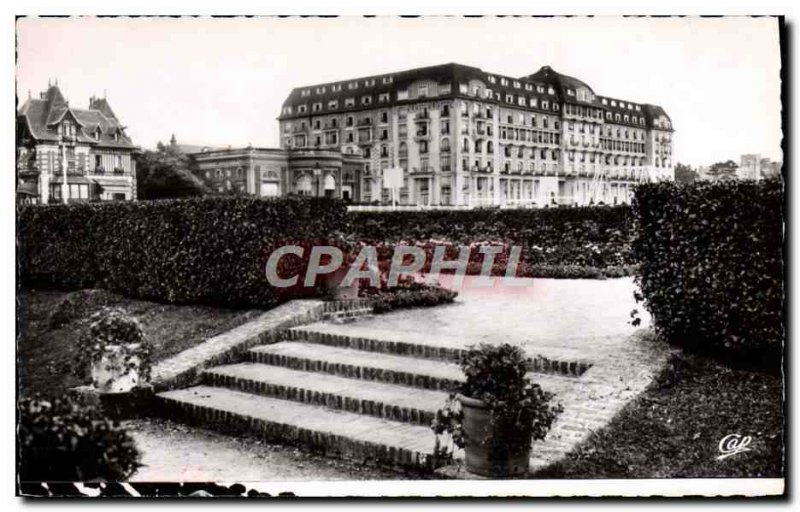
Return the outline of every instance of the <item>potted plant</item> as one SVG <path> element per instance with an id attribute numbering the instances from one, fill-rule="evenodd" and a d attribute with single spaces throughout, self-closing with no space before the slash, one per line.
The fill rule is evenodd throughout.
<path id="1" fill-rule="evenodd" d="M 324 283 L 327 295 L 333 300 L 353 300 L 358 298 L 359 292 L 359 283 L 358 279 L 354 279 L 352 283 L 344 285 L 343 282 L 352 264 L 356 259 L 359 250 L 363 245 L 355 240 L 352 236 L 337 231 L 334 240 L 331 241 L 331 245 L 339 248 L 343 254 L 343 263 L 338 269 L 326 275 Z"/>
<path id="2" fill-rule="evenodd" d="M 482 344 L 471 348 L 463 355 L 460 365 L 466 376 L 466 380 L 437 413 L 431 427 L 437 435 L 447 432 L 455 445 L 464 449 L 467 470 L 476 474 L 495 478 L 521 476 L 527 474 L 532 440 L 544 439 L 558 413 L 562 410 L 561 405 L 551 406 L 552 393 L 544 391 L 527 377 L 528 360 L 520 348 L 509 344 L 496 345 Z"/>
<path id="3" fill-rule="evenodd" d="M 104 307 L 89 318 L 87 327 L 79 339 L 75 365 L 75 370 L 79 377 L 84 378 L 88 369 L 91 375 L 93 387 L 102 393 L 122 393 L 130 391 L 141 384 L 149 382 L 152 366 L 151 356 L 152 346 L 145 337 L 140 323 L 121 309 Z"/>

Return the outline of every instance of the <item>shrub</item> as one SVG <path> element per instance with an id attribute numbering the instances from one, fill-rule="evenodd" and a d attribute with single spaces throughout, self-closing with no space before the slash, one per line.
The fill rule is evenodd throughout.
<path id="1" fill-rule="evenodd" d="M 314 289 L 298 288 L 282 289 L 271 287 L 265 276 L 266 261 L 272 249 L 293 240 L 323 239 L 345 226 L 345 208 L 343 203 L 331 199 L 288 197 L 268 200 L 237 196 L 155 201 L 113 202 L 21 207 L 18 213 L 18 264 L 20 281 L 25 286 L 68 289 L 103 288 L 126 296 L 171 303 L 198 303 L 234 307 L 248 306 L 269 307 L 286 300 L 314 294 Z"/>
<path id="2" fill-rule="evenodd" d="M 414 281 L 412 277 L 401 277 L 398 281 L 398 285 L 391 287 L 386 286 L 386 275 L 383 274 L 381 288 L 362 286 L 359 290 L 359 296 L 372 299 L 373 312 L 378 313 L 385 313 L 393 310 L 420 307 L 430 307 L 453 302 L 458 293 L 442 287 Z"/>
<path id="3" fill-rule="evenodd" d="M 18 444 L 20 467 L 19 477 L 23 481 L 65 481 L 70 482 L 100 479 L 111 481 L 127 480 L 139 466 L 139 453 L 132 438 L 119 424 L 107 418 L 95 407 L 80 404 L 65 398 L 46 401 L 35 398 L 21 399 L 18 405 Z"/>
<path id="4" fill-rule="evenodd" d="M 610 275 L 618 275 L 620 269 L 629 267 L 633 262 L 630 252 L 630 241 L 632 234 L 632 216 L 629 206 L 597 206 L 576 208 L 503 210 L 499 209 L 480 209 L 464 211 L 449 211 L 435 210 L 415 212 L 398 211 L 380 212 L 352 212 L 348 215 L 352 231 L 359 239 L 373 243 L 377 241 L 392 244 L 407 240 L 436 240 L 462 244 L 485 243 L 522 246 L 523 254 L 522 263 L 528 264 L 531 272 L 546 271 L 559 266 L 582 267 L 587 271 L 574 273 L 576 277 L 603 277 L 606 269 L 613 269 Z M 551 277 L 537 274 L 530 277 Z"/>
<path id="5" fill-rule="evenodd" d="M 671 183 L 648 184 L 637 187 L 633 205 L 638 221 L 638 228 L 633 248 L 640 267 L 637 279 L 645 306 L 651 314 L 657 331 L 673 344 L 692 350 L 725 355 L 734 359 L 771 358 L 779 355 L 783 339 L 783 207 L 782 184 L 776 181 L 754 182 L 744 181 L 679 185 Z"/>

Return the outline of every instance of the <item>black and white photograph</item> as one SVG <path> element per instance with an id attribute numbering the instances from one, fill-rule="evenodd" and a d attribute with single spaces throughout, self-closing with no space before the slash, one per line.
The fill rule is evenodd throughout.
<path id="1" fill-rule="evenodd" d="M 782 16 L 59 16 L 15 17 L 15 98 L 13 211 L 15 282 L 15 488 L 18 497 L 499 497 L 679 496 L 782 497 L 787 493 L 787 277 L 788 195 L 786 19 Z"/>

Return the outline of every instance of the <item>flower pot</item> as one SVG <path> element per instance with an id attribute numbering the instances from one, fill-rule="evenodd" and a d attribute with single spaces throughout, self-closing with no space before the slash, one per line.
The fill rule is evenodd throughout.
<path id="1" fill-rule="evenodd" d="M 139 385 L 141 361 L 140 357 L 134 354 L 140 345 L 135 343 L 126 345 L 107 345 L 101 360 L 92 365 L 91 373 L 93 382 L 97 390 L 106 393 L 120 393 L 127 392 Z"/>
<path id="2" fill-rule="evenodd" d="M 358 293 L 359 289 L 358 280 L 354 278 L 353 282 L 346 286 L 343 286 L 342 283 L 348 272 L 350 266 L 344 266 L 327 275 L 325 281 L 326 289 L 333 300 L 351 300 L 358 299 Z"/>
<path id="3" fill-rule="evenodd" d="M 523 428 L 506 425 L 493 425 L 489 406 L 482 401 L 458 394 L 463 416 L 462 422 L 465 444 L 465 456 L 467 471 L 478 475 L 496 478 L 522 476 L 526 474 L 529 467 L 531 432 L 531 427 Z M 530 426 L 530 421 L 524 423 Z"/>

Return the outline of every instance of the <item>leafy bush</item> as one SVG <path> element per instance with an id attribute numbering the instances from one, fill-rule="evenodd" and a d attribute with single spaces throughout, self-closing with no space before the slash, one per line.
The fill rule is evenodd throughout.
<path id="1" fill-rule="evenodd" d="M 359 292 L 360 296 L 372 299 L 373 311 L 377 313 L 385 313 L 393 310 L 420 307 L 431 307 L 452 302 L 458 294 L 454 291 L 440 287 L 407 279 L 398 281 L 398 286 L 381 288 L 367 287 L 360 288 Z"/>
<path id="2" fill-rule="evenodd" d="M 272 249 L 298 239 L 324 239 L 334 232 L 344 228 L 346 211 L 343 203 L 331 199 L 289 197 L 268 200 L 237 196 L 156 201 L 113 202 L 21 207 L 18 212 L 18 264 L 20 281 L 25 286 L 67 289 L 102 288 L 130 297 L 173 303 L 195 303 L 237 307 L 244 306 L 271 307 L 282 301 L 315 294 L 313 289 L 299 287 L 282 289 L 270 286 L 265 273 L 266 261 Z"/>
<path id="3" fill-rule="evenodd" d="M 132 438 L 119 424 L 108 419 L 95 407 L 80 404 L 65 398 L 49 401 L 27 398 L 18 403 L 18 445 L 20 466 L 19 476 L 22 481 L 66 481 L 70 482 L 100 479 L 111 481 L 127 480 L 139 466 L 139 453 Z"/>
<path id="4" fill-rule="evenodd" d="M 544 439 L 557 415 L 562 411 L 561 405 L 551 406 L 549 402 L 555 395 L 545 391 L 527 377 L 528 360 L 519 347 L 505 343 L 500 345 L 482 344 L 471 348 L 462 357 L 460 365 L 466 377 L 458 391 L 462 395 L 485 402 L 491 410 L 491 421 L 499 430 L 509 432 L 530 430 L 531 438 L 511 437 L 503 441 L 507 443 L 518 442 L 529 443 L 533 440 Z M 464 437 L 461 412 L 451 396 L 451 401 L 442 409 L 438 411 L 431 427 L 437 435 L 448 431 L 453 437 L 453 442 L 459 447 L 464 447 Z"/>
<path id="5" fill-rule="evenodd" d="M 407 240 L 419 241 L 433 240 L 464 244 L 484 243 L 521 246 L 523 253 L 521 262 L 527 265 L 528 276 L 535 277 L 560 277 L 560 272 L 569 277 L 603 278 L 607 273 L 611 276 L 620 275 L 622 269 L 629 269 L 633 262 L 630 252 L 632 217 L 629 206 L 595 207 L 518 210 L 480 209 L 465 211 L 447 211 L 437 210 L 414 212 L 399 211 L 385 212 L 350 212 L 349 217 L 352 231 L 359 240 L 392 244 Z M 496 272 L 505 273 L 505 267 L 499 261 Z M 586 269 L 582 271 L 571 270 L 578 268 Z M 554 269 L 563 267 L 563 272 Z"/>
<path id="6" fill-rule="evenodd" d="M 690 185 L 667 183 L 641 185 L 636 189 L 633 205 L 639 225 L 633 248 L 641 269 L 637 279 L 645 306 L 653 317 L 655 328 L 671 343 L 692 350 L 725 355 L 732 358 L 768 361 L 780 355 L 783 338 L 783 185 L 776 181 L 728 181 Z"/>

